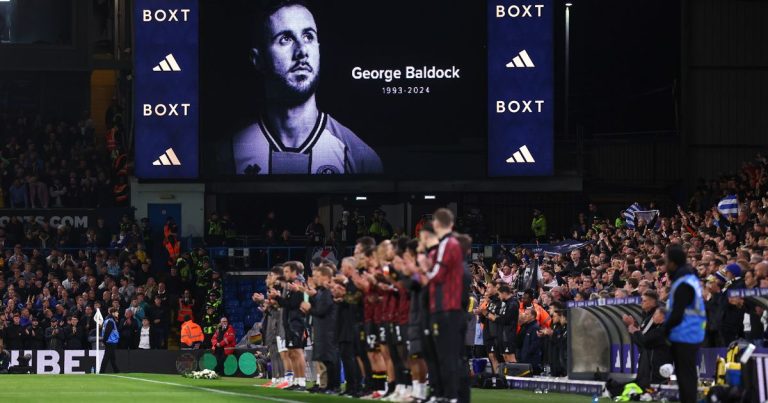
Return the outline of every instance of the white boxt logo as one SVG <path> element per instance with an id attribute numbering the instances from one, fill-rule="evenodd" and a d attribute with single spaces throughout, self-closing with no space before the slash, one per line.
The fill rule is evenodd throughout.
<path id="1" fill-rule="evenodd" d="M 192 9 L 158 9 L 154 10 L 146 9 L 142 9 L 142 22 L 185 22 L 189 21 L 189 15 Z"/>
<path id="2" fill-rule="evenodd" d="M 157 160 L 152 163 L 153 166 L 181 166 L 182 164 L 172 148 L 168 148 L 163 154 L 159 156 Z"/>
<path id="3" fill-rule="evenodd" d="M 147 117 L 150 116 L 164 117 L 177 116 L 189 116 L 190 103 L 173 103 L 171 104 L 143 104 L 143 116 Z"/>
<path id="4" fill-rule="evenodd" d="M 505 161 L 510 164 L 519 163 L 535 163 L 535 160 L 527 147 L 527 145 L 523 145 L 519 150 L 514 153 L 511 157 Z"/>
<path id="5" fill-rule="evenodd" d="M 183 71 L 172 54 L 168 54 L 164 59 L 159 62 L 159 64 L 154 67 L 152 71 L 159 72 L 178 72 Z"/>
<path id="6" fill-rule="evenodd" d="M 522 50 L 518 55 L 513 58 L 510 62 L 506 64 L 506 68 L 534 68 L 535 66 L 532 60 L 528 54 L 526 50 Z"/>

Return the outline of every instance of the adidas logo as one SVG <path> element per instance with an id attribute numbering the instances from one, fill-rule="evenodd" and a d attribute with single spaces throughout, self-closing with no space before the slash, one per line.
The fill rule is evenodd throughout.
<path id="1" fill-rule="evenodd" d="M 172 148 L 166 150 L 164 154 L 160 155 L 159 158 L 152 163 L 153 166 L 180 166 L 182 165 L 180 161 Z"/>
<path id="2" fill-rule="evenodd" d="M 168 54 L 158 65 L 153 68 L 153 71 L 160 72 L 178 72 L 182 71 L 180 67 L 172 54 Z"/>
<path id="3" fill-rule="evenodd" d="M 514 57 L 512 61 L 505 65 L 508 68 L 534 68 L 535 66 L 532 60 L 528 54 L 526 50 L 522 50 L 518 55 Z"/>
<path id="4" fill-rule="evenodd" d="M 516 152 L 509 158 L 505 161 L 510 164 L 517 163 L 536 163 L 532 155 L 526 145 L 524 145 Z"/>

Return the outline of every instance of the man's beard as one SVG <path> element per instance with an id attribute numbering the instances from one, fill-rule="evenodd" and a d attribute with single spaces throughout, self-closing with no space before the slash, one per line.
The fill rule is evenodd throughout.
<path id="1" fill-rule="evenodd" d="M 319 81 L 319 71 L 316 70 L 312 78 L 308 78 L 302 82 L 301 88 L 297 88 L 296 84 L 288 81 L 287 77 L 274 74 L 266 77 L 264 86 L 265 98 L 268 104 L 276 104 L 288 107 L 302 105 L 315 94 Z"/>

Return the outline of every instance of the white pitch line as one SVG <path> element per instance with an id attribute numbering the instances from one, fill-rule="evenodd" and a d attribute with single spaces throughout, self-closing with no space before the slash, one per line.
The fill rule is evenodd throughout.
<path id="1" fill-rule="evenodd" d="M 184 388 L 191 389 L 232 396 L 236 396 L 285 403 L 301 403 L 293 400 L 269 397 L 235 392 L 226 391 L 210 388 L 174 383 L 127 376 L 111 374 L 102 374 L 99 376 L 106 376 L 141 381 L 151 383 L 173 386 Z"/>

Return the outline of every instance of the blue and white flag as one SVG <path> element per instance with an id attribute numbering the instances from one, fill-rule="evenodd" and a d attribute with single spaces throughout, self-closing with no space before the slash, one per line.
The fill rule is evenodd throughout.
<path id="1" fill-rule="evenodd" d="M 737 197 L 734 195 L 728 195 L 719 202 L 717 206 L 718 211 L 722 214 L 726 216 L 738 216 L 738 210 L 739 206 Z"/>
<path id="2" fill-rule="evenodd" d="M 655 219 L 659 216 L 659 210 L 650 210 L 646 211 L 638 211 L 634 212 L 635 220 L 638 221 L 641 219 L 645 221 L 646 225 L 648 225 Z M 654 230 L 659 228 L 661 223 L 657 219 Z"/>
<path id="3" fill-rule="evenodd" d="M 547 245 L 543 245 L 540 250 L 545 254 L 550 255 L 559 255 L 566 254 L 573 250 L 582 248 L 595 242 L 591 240 L 583 242 L 576 240 L 566 240 L 561 242 Z"/>
<path id="4" fill-rule="evenodd" d="M 635 229 L 635 212 L 642 210 L 642 207 L 636 202 L 631 205 L 625 210 L 624 215 L 625 221 L 627 228 L 631 229 Z"/>

